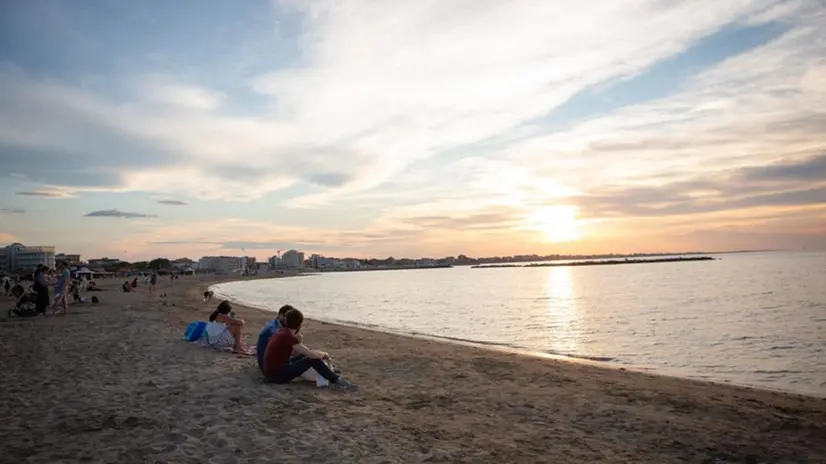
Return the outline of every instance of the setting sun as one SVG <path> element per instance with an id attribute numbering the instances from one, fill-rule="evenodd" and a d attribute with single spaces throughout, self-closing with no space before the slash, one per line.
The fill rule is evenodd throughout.
<path id="1" fill-rule="evenodd" d="M 568 242 L 578 240 L 582 236 L 578 219 L 578 209 L 573 206 L 563 205 L 543 208 L 528 216 L 530 227 L 542 233 L 548 242 L 555 243 Z"/>

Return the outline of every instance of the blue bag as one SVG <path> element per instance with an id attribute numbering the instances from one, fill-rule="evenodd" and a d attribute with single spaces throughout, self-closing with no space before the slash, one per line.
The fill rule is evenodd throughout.
<path id="1" fill-rule="evenodd" d="M 185 332 L 184 339 L 188 341 L 197 341 L 204 335 L 207 324 L 206 322 L 199 321 L 190 323 L 186 328 Z"/>

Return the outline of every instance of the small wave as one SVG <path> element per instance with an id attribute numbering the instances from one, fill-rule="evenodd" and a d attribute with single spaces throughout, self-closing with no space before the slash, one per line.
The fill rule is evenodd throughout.
<path id="1" fill-rule="evenodd" d="M 598 362 L 610 362 L 615 360 L 617 358 L 602 356 L 593 356 L 576 354 L 560 352 L 557 352 L 550 350 L 544 352 L 551 355 L 565 357 L 575 359 L 579 359 Z"/>
<path id="2" fill-rule="evenodd" d="M 768 349 L 771 350 L 785 350 L 798 348 L 796 346 L 784 345 L 780 345 L 778 346 L 773 346 Z"/>
<path id="3" fill-rule="evenodd" d="M 475 344 L 487 346 L 496 346 L 520 349 L 518 346 L 507 343 L 498 342 L 482 341 L 464 338 L 447 336 L 435 335 L 427 333 L 411 331 L 412 332 L 406 332 L 411 335 L 418 336 L 424 336 L 433 338 L 440 339 L 455 341 L 459 342 Z"/>
<path id="4" fill-rule="evenodd" d="M 801 374 L 802 372 L 803 371 L 791 370 L 784 370 L 780 369 L 782 370 L 757 370 L 753 371 L 753 373 L 758 374 L 768 375 L 783 374 Z"/>

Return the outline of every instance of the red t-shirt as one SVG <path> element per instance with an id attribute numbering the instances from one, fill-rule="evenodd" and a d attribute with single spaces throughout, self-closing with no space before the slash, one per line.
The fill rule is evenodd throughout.
<path id="1" fill-rule="evenodd" d="M 263 361 L 263 372 L 266 377 L 273 377 L 283 366 L 287 364 L 292 354 L 293 347 L 300 343 L 290 329 L 282 327 L 271 337 L 265 350 Z"/>

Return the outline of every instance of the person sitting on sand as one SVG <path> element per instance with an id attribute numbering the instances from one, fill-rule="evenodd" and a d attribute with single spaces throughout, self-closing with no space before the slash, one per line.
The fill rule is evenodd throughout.
<path id="1" fill-rule="evenodd" d="M 259 368 L 263 374 L 263 361 L 264 353 L 269 342 L 272 337 L 283 325 L 285 320 L 284 317 L 289 311 L 296 310 L 292 305 L 284 305 L 279 309 L 277 317 L 269 322 L 264 326 L 259 334 L 258 340 L 256 345 L 257 349 L 256 355 Z M 298 341 L 303 343 L 303 338 L 301 334 L 297 334 Z"/>
<path id="2" fill-rule="evenodd" d="M 242 331 L 246 321 L 239 319 L 235 319 L 232 313 L 232 307 L 228 300 L 224 300 L 219 304 L 217 308 L 209 317 L 209 323 L 205 330 L 207 336 L 205 340 L 208 345 L 214 348 L 219 348 L 232 347 L 233 353 L 246 354 L 250 354 L 242 345 Z"/>
<path id="3" fill-rule="evenodd" d="M 337 389 L 355 389 L 354 385 L 332 371 L 324 361 L 330 359 L 327 352 L 312 350 L 301 343 L 296 335 L 300 330 L 303 320 L 303 315 L 299 310 L 295 309 L 285 313 L 283 326 L 273 336 L 267 345 L 264 356 L 264 375 L 267 381 L 280 384 L 287 383 L 299 377 L 311 368 L 330 382 L 330 387 Z M 290 359 L 294 352 L 304 357 L 291 361 Z"/>
<path id="4" fill-rule="evenodd" d="M 125 292 L 133 292 L 133 288 L 130 284 L 128 280 L 126 281 L 125 281 L 122 287 L 124 293 Z"/>

